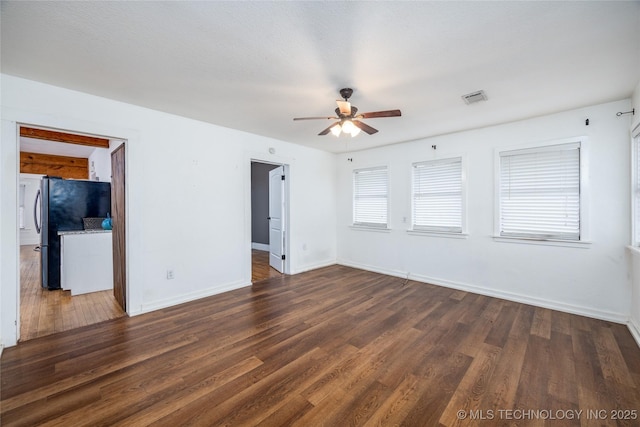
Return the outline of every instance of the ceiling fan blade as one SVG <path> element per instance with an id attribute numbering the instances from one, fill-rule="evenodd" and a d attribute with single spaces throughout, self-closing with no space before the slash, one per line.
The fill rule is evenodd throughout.
<path id="1" fill-rule="evenodd" d="M 317 117 L 309 117 L 293 118 L 294 121 L 305 120 L 326 119 L 330 119 L 328 120 L 335 119 L 339 119 L 338 117 L 334 116 L 319 116 Z"/>
<path id="2" fill-rule="evenodd" d="M 351 115 L 351 105 L 349 101 L 336 100 L 340 113 L 344 115 Z"/>
<path id="3" fill-rule="evenodd" d="M 352 120 L 352 123 L 363 131 L 370 135 L 371 135 L 378 132 L 378 130 L 362 122 L 356 120 Z"/>
<path id="4" fill-rule="evenodd" d="M 322 131 L 318 134 L 319 136 L 326 135 L 331 131 L 331 128 L 335 126 L 335 125 L 340 123 L 341 122 L 338 122 L 334 123 Z"/>
<path id="5" fill-rule="evenodd" d="M 370 112 L 358 114 L 357 118 L 367 118 L 365 119 L 373 118 L 392 117 L 396 117 L 401 116 L 401 111 L 397 109 L 395 110 L 380 111 L 374 112 Z"/>

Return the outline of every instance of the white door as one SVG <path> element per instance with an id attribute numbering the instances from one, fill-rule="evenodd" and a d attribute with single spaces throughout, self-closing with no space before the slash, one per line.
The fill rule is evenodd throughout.
<path id="1" fill-rule="evenodd" d="M 282 273 L 284 272 L 285 253 L 284 242 L 284 181 L 284 167 L 281 166 L 274 169 L 269 172 L 269 237 L 270 259 L 270 266 Z"/>

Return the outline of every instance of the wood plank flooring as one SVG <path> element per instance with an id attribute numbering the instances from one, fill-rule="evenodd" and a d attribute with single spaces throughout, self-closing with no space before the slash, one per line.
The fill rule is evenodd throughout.
<path id="1" fill-rule="evenodd" d="M 103 291 L 72 297 L 68 291 L 51 291 L 43 290 L 40 285 L 40 253 L 33 250 L 35 246 L 23 245 L 20 252 L 21 262 L 21 341 L 26 341 L 38 337 L 43 336 L 124 316 L 125 312 L 118 306 L 111 291 Z M 265 251 L 252 250 L 252 283 L 274 277 L 278 277 L 282 274 L 269 266 L 269 254 Z"/>
<path id="2" fill-rule="evenodd" d="M 640 350 L 625 326 L 411 281 L 340 266 L 333 266 L 305 273 L 264 280 L 249 287 L 135 317 L 126 317 L 36 339 L 5 350 L 1 361 L 1 425 L 6 426 L 194 425 L 205 426 L 459 426 L 582 426 L 640 426 Z M 637 419 L 613 420 L 614 415 L 631 418 Z"/>
<path id="3" fill-rule="evenodd" d="M 269 251 L 264 251 L 252 249 L 252 283 L 255 283 L 259 281 L 274 277 L 280 277 L 282 274 L 270 266 L 269 261 Z"/>
<path id="4" fill-rule="evenodd" d="M 125 312 L 119 306 L 113 296 L 113 291 L 104 291 L 72 296 L 69 291 L 58 290 L 52 291 L 46 290 L 41 287 L 40 267 L 40 253 L 33 250 L 35 246 L 23 244 L 20 248 L 20 277 L 21 281 L 20 300 L 20 341 L 24 341 L 58 332 L 64 331 L 124 316 Z"/>

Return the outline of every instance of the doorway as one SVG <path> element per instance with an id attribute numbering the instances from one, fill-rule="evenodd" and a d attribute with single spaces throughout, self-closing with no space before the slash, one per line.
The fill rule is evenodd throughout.
<path id="1" fill-rule="evenodd" d="M 252 283 L 275 277 L 280 277 L 289 270 L 288 261 L 288 190 L 288 165 L 251 160 L 251 279 Z"/>
<path id="2" fill-rule="evenodd" d="M 127 315 L 116 299 L 113 290 L 101 290 L 84 293 L 66 289 L 49 290 L 42 287 L 42 259 L 40 235 L 35 232 L 42 225 L 36 215 L 40 210 L 33 200 L 30 185 L 39 190 L 42 176 L 59 176 L 66 179 L 97 182 L 93 185 L 88 182 L 80 185 L 102 186 L 111 180 L 110 152 L 124 141 L 122 140 L 27 126 L 18 125 L 20 164 L 18 171 L 19 193 L 19 270 L 18 337 L 21 342 L 37 337 L 96 323 Z M 112 252 L 107 244 L 104 248 L 106 254 L 111 258 Z M 95 282 L 86 279 L 84 283 Z M 122 259 L 123 269 L 126 265 Z"/>

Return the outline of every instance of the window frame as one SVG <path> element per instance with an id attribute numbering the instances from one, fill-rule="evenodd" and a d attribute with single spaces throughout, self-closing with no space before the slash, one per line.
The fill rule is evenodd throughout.
<path id="1" fill-rule="evenodd" d="M 351 174 L 352 176 L 352 216 L 351 227 L 355 229 L 365 230 L 384 231 L 390 230 L 390 220 L 389 216 L 390 210 L 390 182 L 389 165 L 381 165 L 379 166 L 367 167 L 363 168 L 353 169 Z M 384 170 L 386 173 L 386 223 L 356 222 L 356 177 L 358 173 L 370 171 L 376 171 L 378 170 Z"/>
<path id="2" fill-rule="evenodd" d="M 640 122 L 631 132 L 631 217 L 631 245 L 635 248 L 640 247 Z"/>
<path id="3" fill-rule="evenodd" d="M 512 146 L 501 147 L 494 149 L 494 240 L 502 242 L 551 245 L 552 246 L 585 247 L 591 243 L 590 238 L 589 197 L 590 192 L 589 177 L 589 160 L 588 138 L 584 136 L 574 137 L 540 142 L 536 142 Z M 501 236 L 501 158 L 503 153 L 522 151 L 543 151 L 553 146 L 575 144 L 579 144 L 579 184 L 580 188 L 579 195 L 579 240 L 538 237 L 512 236 Z"/>
<path id="4" fill-rule="evenodd" d="M 462 237 L 467 236 L 467 185 L 466 156 L 460 154 L 416 162 L 411 164 L 411 187 L 410 191 L 411 207 L 411 228 L 407 231 L 412 234 L 423 235 L 429 235 L 447 237 Z M 415 175 L 417 168 L 421 165 L 452 162 L 459 161 L 460 165 L 460 199 L 461 205 L 460 218 L 461 222 L 460 227 L 460 231 L 454 231 L 450 230 L 433 228 L 434 229 L 416 227 L 415 206 Z"/>

